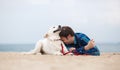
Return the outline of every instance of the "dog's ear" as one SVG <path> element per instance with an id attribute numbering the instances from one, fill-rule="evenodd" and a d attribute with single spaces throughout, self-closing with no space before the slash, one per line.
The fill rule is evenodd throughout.
<path id="1" fill-rule="evenodd" d="M 44 38 L 48 38 L 49 35 L 46 33 L 44 36 Z"/>

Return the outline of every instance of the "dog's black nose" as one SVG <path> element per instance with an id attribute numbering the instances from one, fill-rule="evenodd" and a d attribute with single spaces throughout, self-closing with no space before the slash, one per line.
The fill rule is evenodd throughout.
<path id="1" fill-rule="evenodd" d="M 61 28 L 61 25 L 60 25 L 57 27 Z"/>

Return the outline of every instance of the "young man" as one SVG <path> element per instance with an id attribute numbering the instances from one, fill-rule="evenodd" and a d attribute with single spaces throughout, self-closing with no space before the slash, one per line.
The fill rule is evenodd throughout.
<path id="1" fill-rule="evenodd" d="M 93 39 L 91 41 L 85 34 L 81 33 L 74 33 L 74 31 L 72 30 L 73 29 L 68 26 L 63 26 L 59 35 L 61 38 L 61 39 L 65 44 L 69 51 L 73 53 L 74 54 L 86 55 L 90 55 L 99 56 L 100 54 L 99 50 L 98 49 L 95 45 L 95 43 Z"/>

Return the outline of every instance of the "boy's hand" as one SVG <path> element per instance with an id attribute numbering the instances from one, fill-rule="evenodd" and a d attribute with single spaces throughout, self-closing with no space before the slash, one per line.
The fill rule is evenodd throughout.
<path id="1" fill-rule="evenodd" d="M 77 50 L 73 47 L 72 47 L 68 50 L 71 52 L 75 50 Z"/>
<path id="2" fill-rule="evenodd" d="M 86 45 L 84 49 L 87 50 L 91 49 L 92 48 L 95 46 L 95 43 L 93 39 L 89 41 L 87 45 Z"/>

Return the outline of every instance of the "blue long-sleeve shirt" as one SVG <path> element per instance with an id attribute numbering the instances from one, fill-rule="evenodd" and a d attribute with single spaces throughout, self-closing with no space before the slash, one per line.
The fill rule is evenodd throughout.
<path id="1" fill-rule="evenodd" d="M 74 43 L 72 44 L 65 44 L 68 50 L 69 50 L 69 48 L 73 47 L 77 49 L 74 51 L 80 54 L 84 54 L 93 55 L 99 56 L 100 54 L 100 53 L 97 47 L 95 46 L 92 48 L 88 50 L 85 50 L 84 48 L 88 43 L 90 41 L 89 37 L 82 33 L 75 33 L 74 36 Z M 74 52 L 73 51 L 73 53 L 74 53 Z"/>

